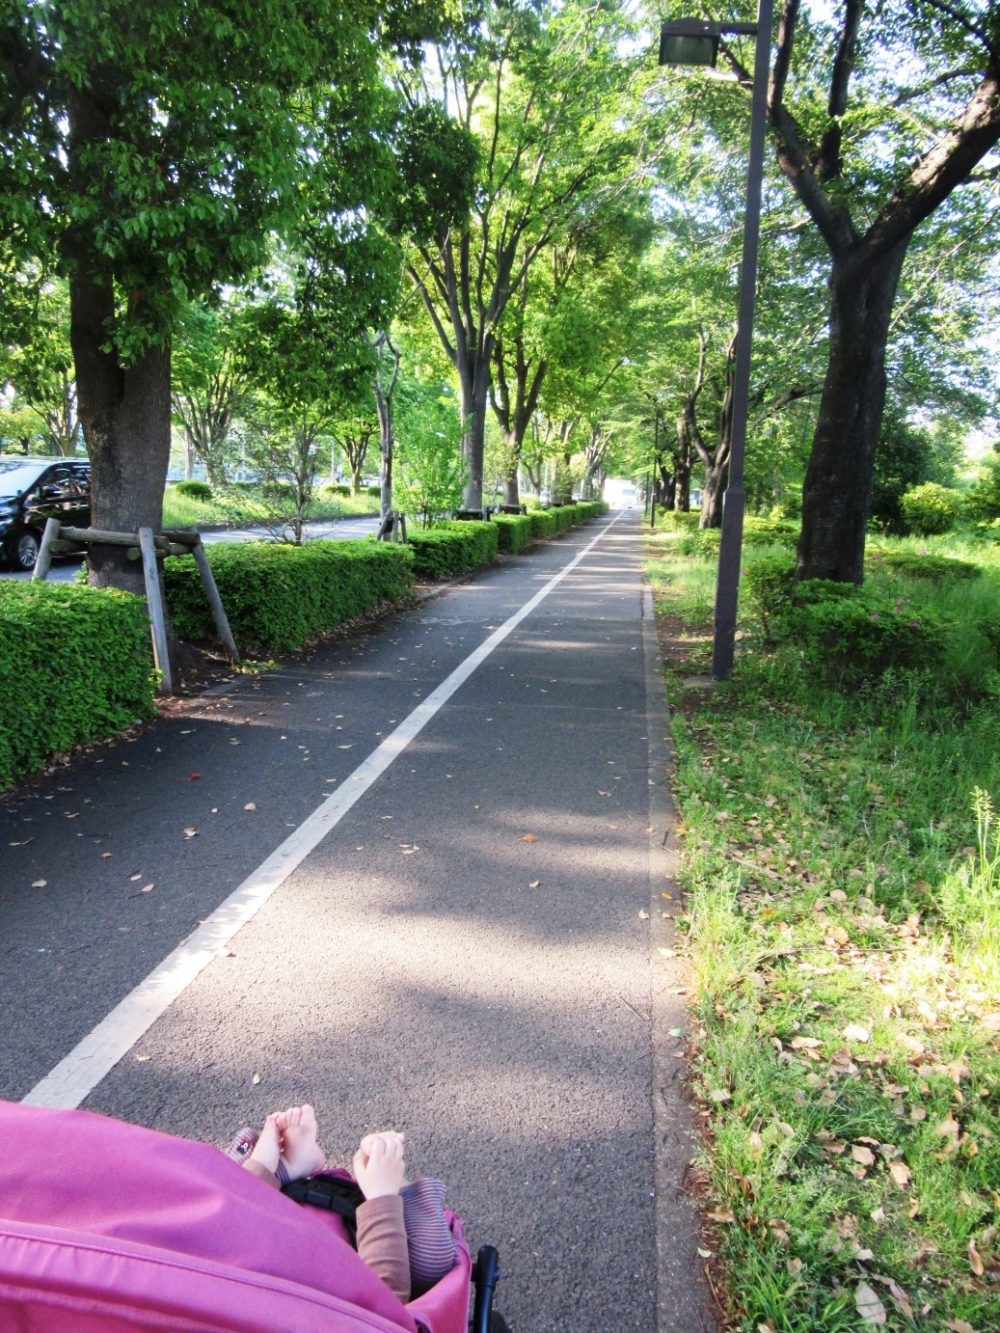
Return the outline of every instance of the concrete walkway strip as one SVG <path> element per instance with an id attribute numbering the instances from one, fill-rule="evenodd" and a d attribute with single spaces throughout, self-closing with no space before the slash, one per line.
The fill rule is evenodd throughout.
<path id="1" fill-rule="evenodd" d="M 581 563 L 621 516 L 617 514 L 584 548 L 446 677 L 300 826 L 220 904 L 214 913 L 121 1001 L 79 1044 L 21 1099 L 27 1104 L 64 1109 L 76 1108 L 244 926 L 388 768 L 472 674 L 544 599 Z"/>

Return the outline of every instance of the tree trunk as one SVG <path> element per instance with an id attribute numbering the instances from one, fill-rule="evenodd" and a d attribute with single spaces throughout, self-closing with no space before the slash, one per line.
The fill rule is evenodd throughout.
<path id="1" fill-rule="evenodd" d="M 520 505 L 519 482 L 520 462 L 523 444 L 523 435 L 519 440 L 515 431 L 505 431 L 504 435 L 506 456 L 511 460 L 509 470 L 504 480 L 504 504 L 511 506 Z"/>
<path id="2" fill-rule="evenodd" d="M 699 524 L 700 529 L 720 528 L 722 523 L 723 498 L 727 482 L 728 466 L 728 453 L 726 460 L 720 465 L 706 466 Z"/>
<path id="3" fill-rule="evenodd" d="M 82 258 L 71 280 L 71 339 L 76 369 L 79 416 L 92 466 L 91 522 L 96 529 L 134 533 L 143 525 L 159 531 L 162 525 L 162 503 L 170 449 L 170 343 L 149 349 L 138 361 L 123 369 L 115 351 L 103 349 L 114 315 L 114 295 L 111 285 L 94 276 Z M 92 546 L 89 550 L 89 581 L 96 586 L 113 586 L 143 594 L 142 564 L 125 559 L 125 548 Z"/>
<path id="4" fill-rule="evenodd" d="M 885 399 L 885 349 L 895 294 L 906 250 L 906 240 L 873 265 L 834 261 L 832 273 L 829 359 L 812 450 L 803 489 L 803 524 L 798 548 L 796 573 L 799 579 L 821 578 L 861 584 L 866 530 L 869 514 L 874 458 Z"/>
<path id="5" fill-rule="evenodd" d="M 460 368 L 460 377 L 463 421 L 462 452 L 464 468 L 466 473 L 463 492 L 463 510 L 483 509 L 483 485 L 485 426 L 490 376 L 490 358 L 470 349 L 469 356 Z"/>
<path id="6" fill-rule="evenodd" d="M 376 374 L 375 385 L 376 404 L 379 426 L 380 466 L 380 516 L 383 521 L 392 510 L 394 435 L 392 394 L 386 394 Z"/>

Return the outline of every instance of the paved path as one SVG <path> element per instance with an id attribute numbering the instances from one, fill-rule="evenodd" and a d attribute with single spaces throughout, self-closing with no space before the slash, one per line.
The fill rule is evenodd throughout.
<path id="1" fill-rule="evenodd" d="M 591 524 L 300 661 L 180 706 L 131 741 L 104 748 L 0 804 L 0 1096 L 88 1107 L 186 1135 L 219 1140 L 233 1127 L 308 1095 L 318 1105 L 330 1154 L 343 1160 L 366 1128 L 405 1127 L 414 1169 L 442 1175 L 475 1245 L 496 1243 L 505 1273 L 498 1300 L 515 1333 L 693 1333 L 711 1326 L 681 1181 L 690 1154 L 667 1029 L 680 1020 L 662 993 L 663 781 L 665 714 L 641 569 L 639 520 L 633 514 Z"/>

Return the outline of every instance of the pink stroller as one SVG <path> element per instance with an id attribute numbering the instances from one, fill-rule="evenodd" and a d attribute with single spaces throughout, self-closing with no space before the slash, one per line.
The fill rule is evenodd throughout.
<path id="1" fill-rule="evenodd" d="M 473 1266 L 459 1219 L 449 1214 L 459 1253 L 455 1268 L 426 1294 L 404 1306 L 355 1254 L 337 1214 L 298 1204 L 264 1187 L 215 1148 L 81 1111 L 51 1111 L 0 1101 L 0 1327 L 38 1333 L 121 1333 L 135 1329 L 247 1331 L 258 1333 L 380 1330 L 384 1333 L 467 1333 L 472 1279 L 476 1281 L 473 1333 L 495 1333 L 506 1326 L 492 1310 L 493 1288 L 499 1276 L 495 1249 L 484 1246 Z"/>

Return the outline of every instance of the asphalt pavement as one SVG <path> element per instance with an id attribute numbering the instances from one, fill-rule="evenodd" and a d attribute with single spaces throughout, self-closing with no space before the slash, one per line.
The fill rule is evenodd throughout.
<path id="1" fill-rule="evenodd" d="M 373 1128 L 405 1128 L 411 1169 L 443 1178 L 473 1244 L 496 1244 L 504 1273 L 496 1301 L 515 1333 L 693 1333 L 713 1327 L 685 1174 L 694 1150 L 680 1075 L 684 1017 L 669 948 L 669 811 L 665 800 L 666 713 L 636 513 L 595 521 L 300 659 L 172 705 L 159 720 L 27 785 L 0 802 L 0 1097 L 87 1108 L 216 1143 L 277 1107 L 313 1100 L 332 1160 L 347 1162 L 360 1135 Z"/>

